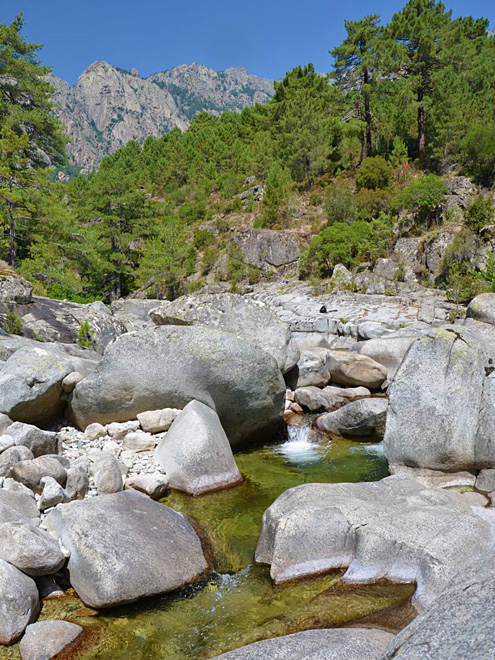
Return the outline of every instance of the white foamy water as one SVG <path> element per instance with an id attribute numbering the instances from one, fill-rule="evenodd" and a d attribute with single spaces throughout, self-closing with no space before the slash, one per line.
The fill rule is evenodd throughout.
<path id="1" fill-rule="evenodd" d="M 319 460 L 325 455 L 325 447 L 310 441 L 309 436 L 311 425 L 308 423 L 301 427 L 291 426 L 287 426 L 288 440 L 284 443 L 274 448 L 275 453 L 283 455 L 289 461 L 295 463 L 301 463 L 314 462 Z"/>

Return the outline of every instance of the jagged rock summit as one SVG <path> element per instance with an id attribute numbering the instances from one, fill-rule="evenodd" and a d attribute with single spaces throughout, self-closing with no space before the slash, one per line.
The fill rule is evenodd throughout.
<path id="1" fill-rule="evenodd" d="M 89 171 L 95 167 L 104 156 L 114 152 L 131 140 L 143 141 L 149 135 L 157 137 L 176 127 L 184 130 L 198 112 L 205 111 L 218 115 L 225 111 L 240 111 L 244 106 L 267 102 L 273 93 L 273 82 L 250 74 L 243 67 L 231 68 L 218 72 L 196 63 L 189 65 L 181 65 L 167 71 L 156 73 L 147 78 L 141 78 L 136 68 L 128 71 L 115 67 L 105 61 L 96 62 L 90 65 L 80 76 L 74 86 L 52 75 L 48 78 L 56 91 L 54 99 L 57 115 L 63 122 L 71 141 L 67 148 L 72 164 Z"/>

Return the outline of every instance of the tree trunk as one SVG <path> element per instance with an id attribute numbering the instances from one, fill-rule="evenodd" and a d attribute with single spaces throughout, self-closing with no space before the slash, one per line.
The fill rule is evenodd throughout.
<path id="1" fill-rule="evenodd" d="M 364 95 L 364 109 L 366 128 L 365 139 L 363 145 L 363 161 L 366 157 L 370 157 L 372 154 L 372 143 L 371 120 L 370 100 L 367 88 L 366 87 Z M 364 75 L 364 85 L 369 85 L 369 75 L 367 70 L 365 70 Z"/>
<path id="2" fill-rule="evenodd" d="M 11 264 L 14 269 L 17 267 L 17 261 L 16 238 L 16 231 L 15 220 L 11 209 L 9 207 L 10 227 L 10 256 Z"/>
<path id="3" fill-rule="evenodd" d="M 419 158 L 421 163 L 423 164 L 425 160 L 426 152 L 425 119 L 425 110 L 423 104 L 423 89 L 419 88 L 417 96 L 418 106 L 418 136 Z"/>
<path id="4" fill-rule="evenodd" d="M 7 204 L 8 204 L 8 213 L 10 221 L 9 237 L 10 241 L 10 254 L 11 264 L 14 269 L 17 267 L 16 231 L 15 217 L 14 217 L 12 201 L 10 199 Z M 9 182 L 9 190 L 12 195 L 13 185 L 11 179 Z"/>

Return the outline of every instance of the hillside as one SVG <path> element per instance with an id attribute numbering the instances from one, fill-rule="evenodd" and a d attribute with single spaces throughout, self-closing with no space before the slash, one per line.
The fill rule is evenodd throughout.
<path id="1" fill-rule="evenodd" d="M 71 140 L 67 149 L 71 164 L 88 171 L 94 168 L 104 156 L 111 154 L 131 140 L 141 142 L 148 136 L 158 137 L 176 127 L 185 130 L 197 112 L 205 111 L 218 115 L 225 111 L 239 112 L 245 106 L 267 102 L 273 93 L 273 82 L 251 75 L 243 68 L 231 68 L 219 73 L 199 64 L 181 65 L 170 70 L 154 74 L 148 78 L 141 78 L 137 70 L 125 71 L 102 61 L 91 64 L 81 75 L 73 86 L 52 75 L 47 78 L 55 88 L 56 115 L 65 125 L 67 134 Z"/>

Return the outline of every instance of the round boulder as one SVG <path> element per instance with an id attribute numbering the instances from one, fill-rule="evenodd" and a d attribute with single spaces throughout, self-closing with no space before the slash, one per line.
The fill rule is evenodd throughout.
<path id="1" fill-rule="evenodd" d="M 196 326 L 162 326 L 124 335 L 108 346 L 94 373 L 83 380 L 75 387 L 70 405 L 70 412 L 76 424 L 82 429 L 94 421 L 103 424 L 133 420 L 141 412 L 166 408 L 184 408 L 193 398 L 216 410 L 232 445 L 261 436 L 266 438 L 280 428 L 284 405 L 285 385 L 275 359 L 259 348 L 233 335 L 211 328 Z"/>

